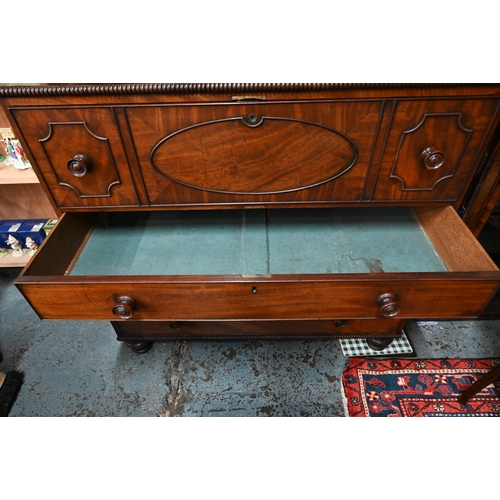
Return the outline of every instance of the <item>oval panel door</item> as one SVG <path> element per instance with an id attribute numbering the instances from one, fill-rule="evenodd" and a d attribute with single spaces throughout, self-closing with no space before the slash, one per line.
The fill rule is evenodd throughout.
<path id="1" fill-rule="evenodd" d="M 248 194 L 263 194 L 284 193 L 312 187 L 328 182 L 345 173 L 353 167 L 358 157 L 357 147 L 351 139 L 335 129 L 311 122 L 290 118 L 271 116 L 259 116 L 256 112 L 245 115 L 203 122 L 176 131 L 163 138 L 151 149 L 150 160 L 155 169 L 170 180 L 192 188 L 221 193 Z"/>

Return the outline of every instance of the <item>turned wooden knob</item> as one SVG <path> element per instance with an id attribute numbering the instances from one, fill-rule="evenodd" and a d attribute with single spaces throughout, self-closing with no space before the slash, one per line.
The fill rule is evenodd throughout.
<path id="1" fill-rule="evenodd" d="M 421 159 L 425 167 L 430 170 L 434 170 L 442 166 L 444 162 L 445 156 L 444 158 L 444 153 L 433 147 L 426 148 L 421 154 Z"/>
<path id="2" fill-rule="evenodd" d="M 395 316 L 400 312 L 400 308 L 395 295 L 391 293 L 386 293 L 379 296 L 377 300 L 382 315 L 387 317 L 391 317 Z"/>
<path id="3" fill-rule="evenodd" d="M 81 177 L 85 176 L 90 169 L 90 159 L 86 155 L 82 154 L 77 154 L 67 162 L 67 168 L 73 175 L 77 177 Z"/>
<path id="4" fill-rule="evenodd" d="M 128 319 L 132 317 L 135 306 L 135 300 L 129 297 L 125 296 L 119 296 L 116 303 L 112 309 L 113 314 L 118 317 L 122 319 Z"/>

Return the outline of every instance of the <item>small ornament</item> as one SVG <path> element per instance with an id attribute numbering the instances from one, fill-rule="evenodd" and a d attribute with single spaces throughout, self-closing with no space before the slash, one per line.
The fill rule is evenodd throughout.
<path id="1" fill-rule="evenodd" d="M 30 256 L 33 256 L 38 247 L 37 243 L 30 237 L 28 236 L 26 239 L 25 245 L 30 251 Z"/>
<path id="2" fill-rule="evenodd" d="M 16 152 L 18 157 L 19 157 L 22 162 L 24 168 L 28 168 L 32 166 L 31 165 L 28 160 L 19 140 L 18 141 L 17 139 L 12 141 L 12 143 Z"/>
<path id="3" fill-rule="evenodd" d="M 17 160 L 18 159 L 15 148 L 12 143 L 9 137 L 3 140 L 6 144 L 7 151 L 8 151 L 11 157 L 15 160 Z"/>
<path id="4" fill-rule="evenodd" d="M 12 256 L 16 257 L 20 257 L 24 255 L 25 255 L 25 251 L 24 251 L 20 242 L 15 238 L 11 235 L 9 235 L 7 242 L 7 243 L 13 250 Z"/>
<path id="5" fill-rule="evenodd" d="M 8 249 L 7 249 L 0 247 L 0 258 L 4 257 L 4 256 L 8 255 L 9 252 Z"/>
<path id="6" fill-rule="evenodd" d="M 25 154 L 19 141 L 17 140 L 11 140 L 9 137 L 4 139 L 5 146 L 4 146 L 8 154 L 9 154 L 4 161 L 5 161 L 6 165 L 13 167 L 19 170 L 23 170 L 31 168 L 31 165 Z"/>

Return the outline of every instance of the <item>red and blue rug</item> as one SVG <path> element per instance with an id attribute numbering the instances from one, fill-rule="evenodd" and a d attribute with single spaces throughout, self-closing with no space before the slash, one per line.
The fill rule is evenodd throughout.
<path id="1" fill-rule="evenodd" d="M 358 358 L 354 357 L 348 359 L 342 375 L 343 393 L 347 416 L 352 417 L 485 417 L 500 416 L 500 385 L 491 384 L 463 405 L 458 402 L 458 396 L 479 378 L 500 363 L 500 359 L 390 359 Z"/>

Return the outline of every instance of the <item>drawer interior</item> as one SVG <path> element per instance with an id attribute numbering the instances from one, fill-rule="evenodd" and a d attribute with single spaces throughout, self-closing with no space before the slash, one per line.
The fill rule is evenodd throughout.
<path id="1" fill-rule="evenodd" d="M 451 207 L 421 208 L 398 207 L 360 208 L 273 210 L 179 211 L 114 213 L 107 225 L 89 214 L 67 213 L 27 270 L 24 276 L 47 275 L 86 276 L 237 275 L 243 276 L 317 274 L 440 272 L 455 271 L 497 271 L 497 268 Z"/>
<path id="2" fill-rule="evenodd" d="M 113 215 L 108 228 L 101 224 L 94 229 L 84 248 L 69 274 L 77 276 L 88 275 L 136 275 L 299 274 L 446 271 L 446 267 L 437 255 L 430 241 L 420 228 L 417 218 L 409 209 L 402 207 L 397 209 L 387 208 L 364 209 L 352 208 L 307 210 L 232 210 L 219 212 L 207 211 L 117 213 Z"/>

